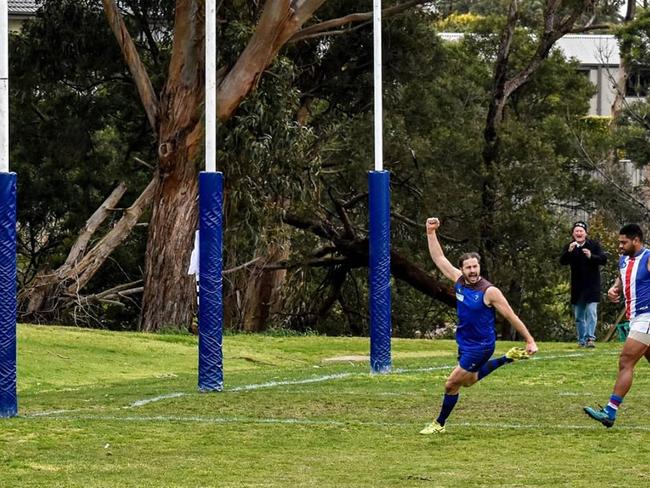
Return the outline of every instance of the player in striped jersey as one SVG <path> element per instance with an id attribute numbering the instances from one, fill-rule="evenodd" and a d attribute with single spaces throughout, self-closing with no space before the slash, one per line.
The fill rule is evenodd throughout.
<path id="1" fill-rule="evenodd" d="M 588 406 L 584 408 L 585 413 L 590 417 L 608 427 L 612 427 L 615 421 L 618 409 L 624 398 L 631 388 L 632 384 L 634 369 L 638 361 L 643 357 L 650 361 L 650 250 L 644 246 L 643 232 L 637 224 L 627 224 L 619 230 L 618 247 L 621 256 L 619 262 L 619 270 L 620 274 L 608 292 L 608 299 L 613 302 L 618 303 L 622 294 L 625 300 L 626 315 L 630 322 L 630 331 L 619 357 L 619 368 L 613 392 L 607 405 L 599 410 Z"/>

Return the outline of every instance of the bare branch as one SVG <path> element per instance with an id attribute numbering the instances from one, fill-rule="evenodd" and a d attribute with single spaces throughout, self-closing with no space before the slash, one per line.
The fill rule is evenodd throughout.
<path id="1" fill-rule="evenodd" d="M 328 223 L 322 220 L 310 219 L 287 213 L 284 218 L 285 223 L 301 229 L 307 230 L 325 239 L 332 241 L 336 248 L 336 253 L 341 257 L 316 260 L 311 261 L 324 266 L 344 263 L 350 268 L 367 267 L 369 260 L 369 248 L 368 239 L 347 239 L 338 237 L 339 233 Z M 452 289 L 436 280 L 432 275 L 394 251 L 391 251 L 391 273 L 394 277 L 406 282 L 416 289 L 448 305 L 454 305 L 455 301 Z M 339 258 L 340 262 L 332 261 Z"/>
<path id="2" fill-rule="evenodd" d="M 223 271 L 223 274 L 229 274 L 248 267 L 262 260 L 262 257 L 260 256 L 242 264 L 237 266 Z"/>
<path id="3" fill-rule="evenodd" d="M 155 170 L 155 167 L 149 163 L 148 163 L 140 158 L 136 157 L 134 157 L 134 160 L 138 163 L 152 170 Z"/>
<path id="4" fill-rule="evenodd" d="M 138 54 L 137 50 L 114 0 L 102 0 L 107 21 L 117 40 L 126 62 L 132 75 L 152 129 L 157 135 L 158 119 L 158 101 L 148 74 L 145 67 Z"/>
<path id="5" fill-rule="evenodd" d="M 586 26 L 576 27 L 567 33 L 573 34 L 577 34 L 597 30 L 612 30 L 612 24 L 591 24 Z"/>
<path id="6" fill-rule="evenodd" d="M 328 189 L 328 194 L 333 202 L 338 215 L 342 222 L 345 230 L 345 236 L 349 238 L 355 238 L 356 234 L 354 228 L 345 208 L 342 203 L 335 198 L 332 193 L 332 189 L 330 186 Z"/>
<path id="7" fill-rule="evenodd" d="M 353 27 L 338 29 L 340 30 L 331 30 L 320 32 L 316 32 L 302 36 L 296 39 L 292 39 L 288 42 L 292 43 L 298 41 L 302 41 L 310 39 L 314 39 L 323 37 L 327 37 L 345 35 L 365 27 L 371 23 L 371 21 L 367 21 L 359 24 Z"/>
<path id="8" fill-rule="evenodd" d="M 334 257 L 330 258 L 312 259 L 301 261 L 293 261 L 285 260 L 267 264 L 261 267 L 266 270 L 293 269 L 303 267 L 329 267 L 336 266 L 347 263 L 348 259 L 344 257 Z"/>
<path id="9" fill-rule="evenodd" d="M 83 256 L 89 241 L 94 234 L 108 216 L 111 208 L 117 204 L 127 190 L 125 183 L 121 182 L 106 199 L 87 221 L 79 236 L 72 247 L 64 264 L 69 267 L 74 266 Z"/>
<path id="10" fill-rule="evenodd" d="M 76 293 L 86 285 L 106 259 L 128 236 L 132 228 L 136 225 L 139 218 L 142 213 L 151 203 L 156 186 L 158 183 L 159 179 L 156 175 L 132 205 L 125 212 L 120 220 L 92 250 L 88 252 L 75 268 L 76 275 L 74 282 L 67 287 L 67 292 L 72 294 Z"/>
<path id="11" fill-rule="evenodd" d="M 348 209 L 353 206 L 360 201 L 365 199 L 368 198 L 368 192 L 365 192 L 354 196 L 348 200 L 342 203 L 343 208 Z"/>
<path id="12" fill-rule="evenodd" d="M 335 33 L 340 33 L 346 31 L 326 32 L 349 24 L 358 23 L 365 23 L 372 20 L 373 12 L 354 13 L 340 18 L 332 19 L 313 25 L 301 30 L 287 41 L 291 43 L 314 37 L 318 35 L 329 35 Z M 411 0 L 401 4 L 387 8 L 382 10 L 382 18 L 393 16 L 411 8 L 423 4 L 432 3 L 432 0 Z"/>
<path id="13" fill-rule="evenodd" d="M 645 202 L 641 201 L 611 178 L 599 167 L 585 148 L 577 134 L 572 129 L 570 125 L 569 127 L 581 153 L 582 153 L 585 162 L 604 179 L 607 183 L 611 185 L 622 195 L 629 201 L 641 208 L 646 216 L 650 215 L 650 209 Z"/>
<path id="14" fill-rule="evenodd" d="M 418 223 L 407 217 L 397 212 L 391 210 L 390 215 L 397 220 L 402 222 L 410 226 L 415 227 L 421 229 L 425 229 L 427 225 L 419 223 Z"/>
<path id="15" fill-rule="evenodd" d="M 536 51 L 526 67 L 519 72 L 506 83 L 505 90 L 505 97 L 507 98 L 519 88 L 528 82 L 533 73 L 537 70 L 543 61 L 547 58 L 549 53 L 556 41 L 574 29 L 575 23 L 581 14 L 589 8 L 593 6 L 595 0 L 583 0 L 582 4 L 575 7 L 571 14 L 558 23 L 556 21 L 557 11 L 561 3 L 560 1 L 549 2 L 549 6 L 545 12 L 545 27 Z"/>
<path id="16" fill-rule="evenodd" d="M 137 285 L 141 284 L 143 280 L 136 280 L 136 281 L 125 283 L 103 291 L 96 295 L 101 298 L 110 296 L 118 293 L 127 291 L 131 289 Z"/>
<path id="17" fill-rule="evenodd" d="M 228 119 L 244 98 L 257 83 L 263 72 L 275 57 L 285 41 L 282 37 L 282 33 L 292 24 L 296 22 L 295 13 L 290 0 L 267 0 L 255 32 L 234 66 L 223 80 L 218 91 L 217 100 L 218 119 L 223 120 Z"/>

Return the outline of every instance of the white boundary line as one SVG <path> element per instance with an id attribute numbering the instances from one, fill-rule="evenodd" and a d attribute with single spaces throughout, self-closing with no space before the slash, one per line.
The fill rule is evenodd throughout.
<path id="1" fill-rule="evenodd" d="M 262 383 L 244 385 L 225 389 L 222 393 L 252 391 L 267 388 L 273 388 L 278 386 L 301 385 L 324 382 L 355 377 L 384 377 L 384 375 L 379 376 L 366 372 L 343 372 L 345 373 L 332 374 L 303 379 L 274 381 Z M 136 408 L 153 403 L 173 398 L 177 398 L 200 393 L 180 392 L 172 392 L 138 400 L 123 408 L 127 409 L 132 408 Z M 547 356 L 532 357 L 530 361 L 535 361 L 555 359 L 561 359 L 597 355 L 618 355 L 620 352 L 588 353 L 583 353 L 578 352 L 572 353 Z M 447 365 L 417 368 L 397 368 L 393 370 L 392 374 L 404 374 L 419 373 L 453 369 L 457 364 Z M 44 416 L 49 416 L 48 412 L 39 412 L 41 413 L 30 414 L 29 417 Z"/>
<path id="2" fill-rule="evenodd" d="M 185 396 L 187 393 L 179 392 L 175 392 L 177 393 L 172 393 L 160 395 L 156 397 L 145 399 L 140 400 L 133 402 L 130 406 L 131 408 L 143 406 L 147 404 L 171 398 L 175 398 Z"/>
<path id="3" fill-rule="evenodd" d="M 229 417 L 175 416 L 145 416 L 87 415 L 52 415 L 48 416 L 40 415 L 26 415 L 21 417 L 41 419 L 53 419 L 67 421 L 87 420 L 92 421 L 127 422 L 176 422 L 214 424 L 244 424 L 281 425 L 285 424 L 300 425 L 319 425 L 331 427 L 405 427 L 414 428 L 414 422 L 341 421 L 326 419 L 321 420 L 290 418 L 263 418 Z M 546 430 L 551 429 L 574 430 L 604 430 L 604 426 L 596 425 L 583 425 L 569 424 L 552 426 L 548 424 L 522 423 L 477 422 L 462 422 L 456 423 L 450 422 L 450 427 L 473 428 L 509 429 L 518 430 Z M 650 431 L 650 426 L 636 425 L 618 425 L 610 431 L 620 430 L 639 431 Z"/>
<path id="4" fill-rule="evenodd" d="M 271 388 L 276 386 L 297 385 L 323 382 L 331 380 L 335 380 L 357 376 L 369 376 L 369 373 L 356 373 L 349 372 L 343 373 L 333 374 L 297 380 L 290 380 L 278 381 L 255 384 L 245 385 L 224 390 L 227 392 L 249 391 L 264 388 Z"/>

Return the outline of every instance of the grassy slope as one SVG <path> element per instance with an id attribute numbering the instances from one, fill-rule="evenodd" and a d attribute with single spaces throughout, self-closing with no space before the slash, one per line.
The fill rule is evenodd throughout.
<path id="1" fill-rule="evenodd" d="M 577 351 L 569 344 L 544 344 L 537 360 L 506 366 L 472 388 L 464 390 L 443 437 L 417 436 L 418 431 L 438 410 L 443 381 L 455 361 L 454 343 L 445 341 L 394 340 L 393 353 L 394 375 L 369 376 L 367 363 L 330 363 L 322 361 L 333 356 L 368 354 L 368 340 L 355 338 L 227 336 L 224 344 L 226 392 L 200 395 L 196 390 L 196 341 L 194 337 L 142 335 L 73 329 L 20 326 L 19 331 L 19 418 L 0 420 L 0 487 L 291 487 L 475 487 L 569 486 L 594 488 L 622 482 L 629 487 L 649 486 L 650 475 L 645 462 L 650 453 L 650 369 L 647 363 L 640 364 L 632 393 L 627 397 L 617 426 L 607 431 L 581 414 L 582 405 L 605 401 L 612 387 L 619 344 L 600 345 L 596 351 Z M 133 402 L 172 393 L 181 395 L 132 408 Z M 277 385 L 238 391 L 232 388 L 280 381 Z M 298 382 L 338 374 L 328 381 Z M 498 343 L 498 351 L 504 352 L 511 343 Z"/>

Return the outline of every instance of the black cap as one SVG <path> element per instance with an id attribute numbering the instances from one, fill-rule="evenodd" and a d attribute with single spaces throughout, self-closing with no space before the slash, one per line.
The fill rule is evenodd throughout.
<path id="1" fill-rule="evenodd" d="M 583 221 L 577 221 L 573 224 L 572 228 L 572 232 L 576 227 L 580 227 L 583 228 L 587 233 L 588 228 L 587 223 Z"/>

